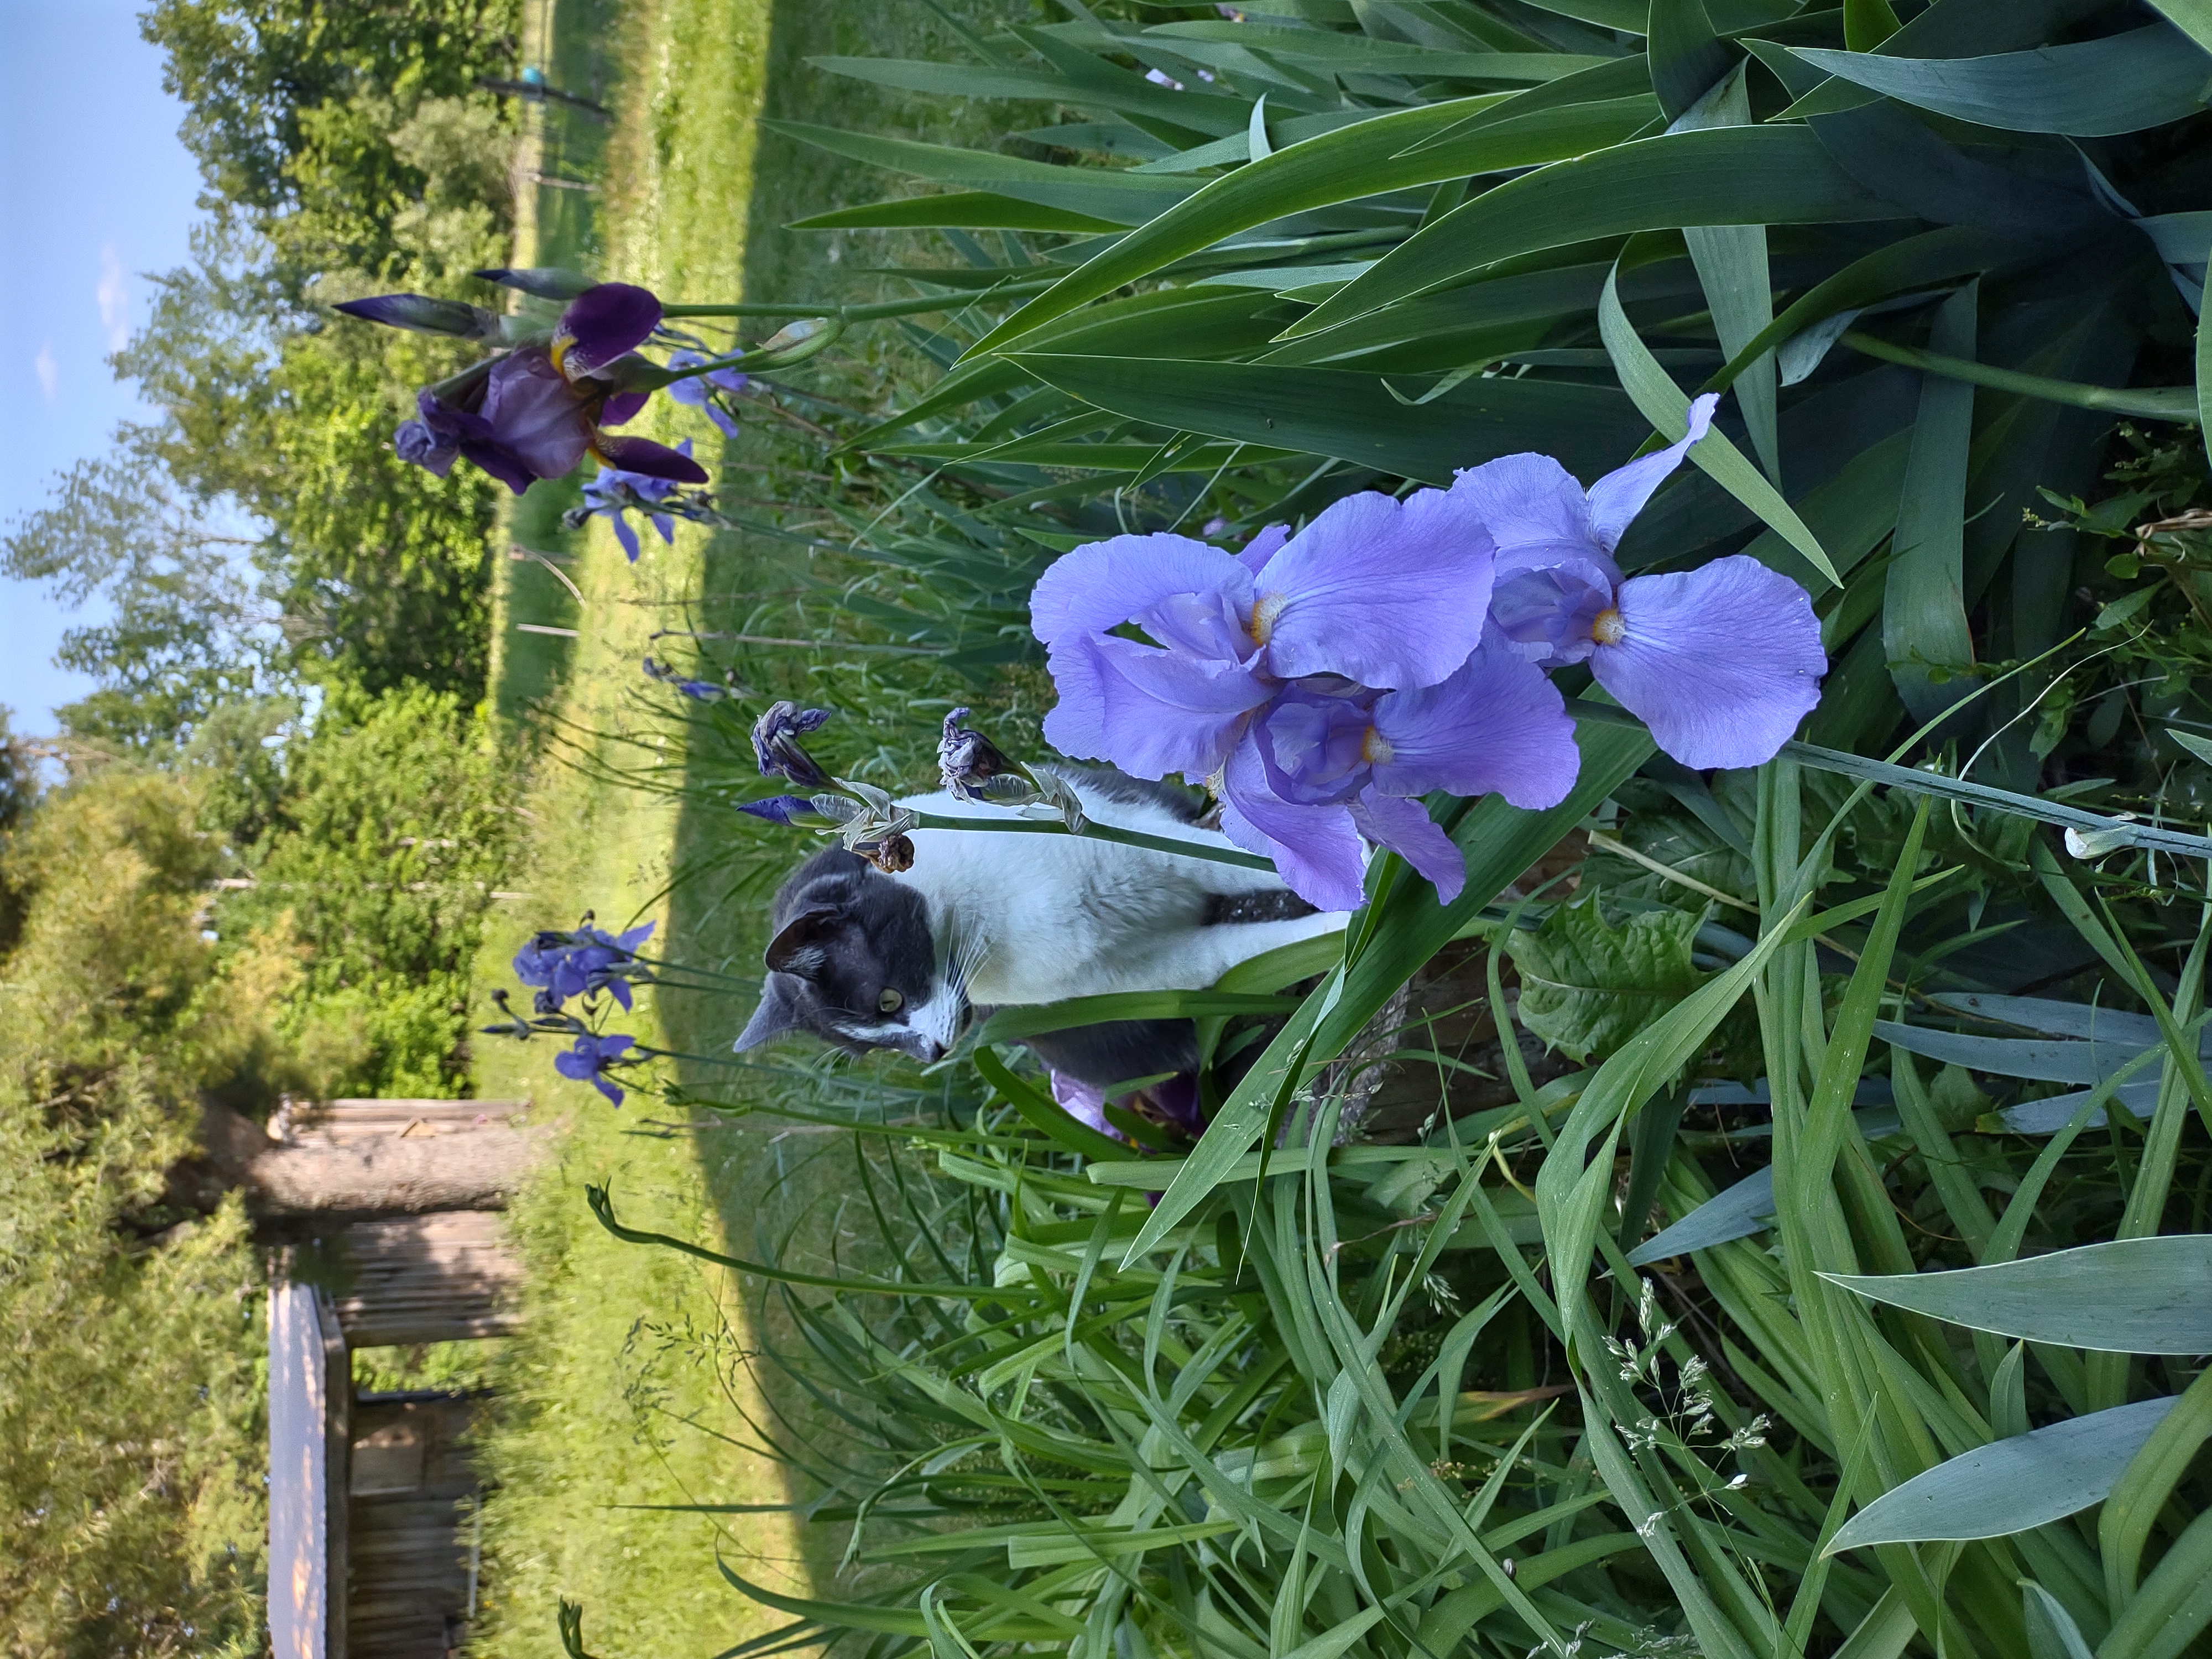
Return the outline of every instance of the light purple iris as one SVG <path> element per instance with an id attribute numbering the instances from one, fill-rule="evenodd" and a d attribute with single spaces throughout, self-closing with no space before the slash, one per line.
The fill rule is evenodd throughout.
<path id="1" fill-rule="evenodd" d="M 1439 787 L 1505 793 L 1518 804 L 1553 805 L 1570 789 L 1579 762 L 1561 700 L 1536 669 L 1502 653 L 1479 653 L 1495 566 L 1492 538 L 1457 489 L 1419 491 L 1402 501 L 1370 492 L 1336 501 L 1296 537 L 1264 530 L 1237 556 L 1173 534 L 1121 537 L 1073 550 L 1048 569 L 1032 597 L 1032 620 L 1060 695 L 1044 732 L 1066 754 L 1106 759 L 1140 777 L 1177 772 L 1212 783 L 1224 799 L 1223 831 L 1239 844 L 1271 856 L 1295 891 L 1325 909 L 1354 908 L 1362 901 L 1363 836 L 1405 854 L 1449 899 L 1465 882 L 1460 853 L 1411 796 Z"/>
<path id="2" fill-rule="evenodd" d="M 645 514 L 665 545 L 673 544 L 672 519 L 668 513 L 653 510 L 680 488 L 677 480 L 605 465 L 594 477 L 583 485 L 584 517 L 598 514 L 608 518 L 629 562 L 636 563 L 641 550 L 640 538 L 626 516 L 633 509 Z M 691 440 L 685 438 L 672 452 L 688 459 L 691 454 Z"/>
<path id="3" fill-rule="evenodd" d="M 584 1035 L 577 1036 L 568 1051 L 555 1055 L 555 1069 L 563 1077 L 591 1082 L 616 1108 L 622 1106 L 626 1092 L 605 1074 L 611 1066 L 634 1063 L 635 1057 L 625 1060 L 624 1053 L 632 1047 L 634 1040 L 629 1035 L 618 1033 L 602 1036 Z"/>
<path id="4" fill-rule="evenodd" d="M 1685 439 L 1601 477 L 1587 491 L 1553 459 L 1533 453 L 1504 457 L 1458 476 L 1454 492 L 1466 491 L 1498 544 L 1498 569 L 1491 605 L 1494 645 L 1547 669 L 1586 661 L 1596 682 L 1647 724 L 1662 750 L 1695 769 L 1754 767 L 1772 757 L 1815 705 L 1827 664 L 1808 596 L 1797 583 L 1744 555 L 1721 558 L 1692 571 L 1625 579 L 1612 556 L 1628 525 L 1709 427 L 1716 398 L 1709 394 L 1695 401 Z"/>
<path id="5" fill-rule="evenodd" d="M 1537 667 L 1501 650 L 1477 649 L 1447 679 L 1433 686 L 1378 693 L 1356 685 L 1331 691 L 1311 680 L 1285 689 L 1258 717 L 1221 774 L 1223 832 L 1238 844 L 1271 857 L 1294 891 L 1326 910 L 1356 908 L 1363 897 L 1364 839 L 1401 854 L 1449 903 L 1465 887 L 1463 855 L 1415 798 L 1439 789 L 1463 797 L 1497 793 L 1516 806 L 1541 810 L 1565 799 L 1579 772 L 1579 752 L 1562 696 Z"/>
<path id="6" fill-rule="evenodd" d="M 648 290 L 627 284 L 603 283 L 586 289 L 565 307 L 547 343 L 523 346 L 418 395 L 418 416 L 397 428 L 394 445 L 401 458 L 445 477 L 455 459 L 466 458 L 520 494 L 535 478 L 566 477 L 588 453 L 627 472 L 684 483 L 704 483 L 708 475 L 690 458 L 647 439 L 612 434 L 603 428 L 624 423 L 644 406 L 647 393 L 622 388 L 619 365 L 658 327 L 660 303 Z M 389 320 L 369 311 L 371 320 Z"/>
<path id="7" fill-rule="evenodd" d="M 668 388 L 669 396 L 680 404 L 702 409 L 725 436 L 735 437 L 739 430 L 739 422 L 715 393 L 729 398 L 744 393 L 750 378 L 739 370 L 724 368 L 712 370 L 704 374 L 674 382 Z M 678 350 L 669 355 L 668 367 L 672 369 L 693 368 L 711 360 L 695 350 Z"/>
<path id="8" fill-rule="evenodd" d="M 1244 738 L 1254 717 L 1289 681 L 1330 675 L 1376 689 L 1416 689 L 1447 679 L 1480 644 L 1495 561 L 1490 535 L 1453 491 L 1420 490 L 1402 501 L 1370 492 L 1336 501 L 1294 538 L 1276 526 L 1262 532 L 1237 556 L 1173 533 L 1121 536 L 1073 550 L 1045 571 L 1031 597 L 1032 623 L 1061 698 L 1044 723 L 1045 736 L 1066 755 L 1109 759 L 1131 775 L 1155 780 L 1176 771 L 1201 781 L 1218 772 Z"/>

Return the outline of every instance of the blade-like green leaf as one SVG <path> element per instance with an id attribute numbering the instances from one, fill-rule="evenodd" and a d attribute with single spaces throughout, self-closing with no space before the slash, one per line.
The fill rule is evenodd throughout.
<path id="1" fill-rule="evenodd" d="M 793 229 L 928 228 L 1000 228 L 1048 233 L 1083 234 L 1118 231 L 1121 222 L 982 191 L 944 191 L 870 204 L 817 214 L 790 222 Z"/>
<path id="2" fill-rule="evenodd" d="M 1894 1542 L 1978 1540 L 2010 1535 L 2064 1517 L 2101 1501 L 2175 1401 L 2169 1396 L 2124 1406 L 1989 1444 L 1946 1462 L 1885 1493 L 1853 1516 L 1830 1542 L 1827 1553 Z"/>
<path id="3" fill-rule="evenodd" d="M 1717 224 L 1815 224 L 1897 218 L 1900 212 L 1844 173 L 1816 136 L 1802 126 L 1757 126 L 1682 132 L 1625 143 L 1539 168 L 1486 192 L 1420 232 L 1288 331 L 1292 337 L 1316 333 L 1393 302 L 1459 281 L 1499 260 L 1536 250 L 1638 231 Z"/>
<path id="4" fill-rule="evenodd" d="M 2062 1602 L 2034 1582 L 2024 1579 L 2021 1583 L 2024 1620 L 2030 1644 L 2029 1659 L 2093 1659 L 2092 1651 L 2074 1620 Z"/>
<path id="5" fill-rule="evenodd" d="M 1627 1261 L 1636 1267 L 1705 1249 L 1763 1231 L 1775 1212 L 1773 1169 L 1769 1165 L 1728 1188 L 1628 1254 Z"/>
<path id="6" fill-rule="evenodd" d="M 1832 75 L 1906 103 L 1978 125 L 2007 130 L 2099 137 L 2131 132 L 2185 118 L 2201 107 L 2200 96 L 2212 71 L 2212 58 L 2170 25 L 2156 25 L 2092 41 L 2043 46 L 2033 51 L 1963 58 L 1922 58 L 1796 47 L 1796 55 Z"/>
<path id="7" fill-rule="evenodd" d="M 1510 100 L 1492 95 L 1400 111 L 1283 148 L 1264 161 L 1206 184 L 1196 195 L 1094 258 L 971 347 L 972 354 L 998 350 L 1059 315 L 1237 234 L 1285 216 L 1372 194 L 1514 167 L 1537 165 L 1619 140 L 1649 119 L 1656 106 L 1637 96 L 1642 66 L 1631 59 Z M 1407 154 L 1413 147 L 1477 113 L 1486 118 L 1486 125 L 1432 151 Z M 1540 99 L 1571 94 L 1587 101 L 1516 115 Z"/>
<path id="8" fill-rule="evenodd" d="M 2212 1235 L 2189 1234 L 2118 1240 L 1995 1265 L 1946 1272 L 1899 1275 L 1823 1275 L 1869 1298 L 1978 1329 L 2047 1344 L 2115 1352 L 2186 1354 L 2212 1352 Z"/>
<path id="9" fill-rule="evenodd" d="M 1648 420 L 1672 442 L 1687 432 L 1690 401 L 1638 337 L 1618 299 L 1616 271 L 1600 297 L 1599 319 L 1601 338 L 1626 390 Z M 1830 584 L 1840 586 L 1842 580 L 1809 528 L 1764 476 L 1718 430 L 1712 430 L 1689 450 L 1689 459 L 1779 534 Z"/>
<path id="10" fill-rule="evenodd" d="M 1029 1036 L 1118 1021 L 1188 1018 L 1203 1015 L 1285 1013 L 1297 1006 L 1298 999 L 1210 991 L 1120 992 L 1050 1004 L 1008 1006 L 996 1010 L 976 1035 L 979 1044 L 1010 1042 Z"/>
<path id="11" fill-rule="evenodd" d="M 1379 376 L 1337 370 L 1023 352 L 1010 359 L 1036 377 L 1098 407 L 1168 427 L 1271 447 L 1304 450 L 1437 484 L 1448 484 L 1455 471 L 1533 447 L 1557 456 L 1570 471 L 1592 478 L 1620 462 L 1646 430 L 1624 398 L 1605 387 L 1503 377 L 1468 380 L 1425 405 L 1413 406 L 1391 397 Z"/>
<path id="12" fill-rule="evenodd" d="M 1193 182 L 1130 172 L 1056 166 L 994 153 L 854 132 L 799 123 L 764 121 L 763 125 L 812 146 L 872 166 L 961 187 L 981 190 L 1116 225 L 1136 225 L 1165 212 L 1198 188 Z"/>

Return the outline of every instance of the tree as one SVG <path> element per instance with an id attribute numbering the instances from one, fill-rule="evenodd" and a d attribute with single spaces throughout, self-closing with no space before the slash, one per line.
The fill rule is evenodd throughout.
<path id="1" fill-rule="evenodd" d="M 198 1217 L 170 1202 L 167 1171 L 194 1146 L 204 1096 L 251 1100 L 305 1080 L 284 1065 L 268 1011 L 298 972 L 280 953 L 240 951 L 227 960 L 201 936 L 200 916 L 216 853 L 191 827 L 196 802 L 182 780 L 121 764 L 48 793 L 9 838 L 0 876 L 23 902 L 20 934 L 0 965 L 9 988 L 9 1019 L 0 1026 L 0 1619 L 12 1653 L 256 1653 L 261 1541 L 258 1268 L 236 1199 Z"/>

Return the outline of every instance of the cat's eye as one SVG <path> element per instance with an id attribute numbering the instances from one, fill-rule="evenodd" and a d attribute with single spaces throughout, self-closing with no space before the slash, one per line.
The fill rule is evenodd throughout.
<path id="1" fill-rule="evenodd" d="M 880 993 L 877 1004 L 880 1011 L 887 1014 L 896 1012 L 903 1006 L 904 1000 L 902 994 L 897 990 L 887 988 Z"/>

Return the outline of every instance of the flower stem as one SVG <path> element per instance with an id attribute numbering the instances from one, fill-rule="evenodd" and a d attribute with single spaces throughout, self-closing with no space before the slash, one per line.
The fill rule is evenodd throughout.
<path id="1" fill-rule="evenodd" d="M 1233 848 L 1220 848 L 1091 822 L 1081 833 L 1084 837 L 1139 848 L 1176 856 L 1188 857 L 1248 868 L 1273 871 L 1275 866 L 1268 858 Z M 1063 822 L 1013 818 L 989 819 L 916 813 L 916 828 L 996 833 L 1066 835 L 1073 834 Z"/>

